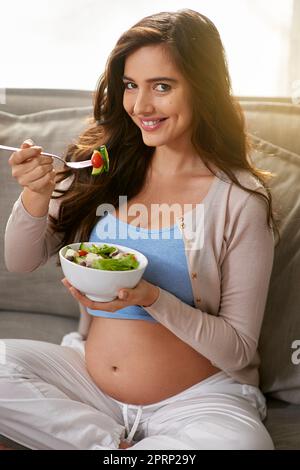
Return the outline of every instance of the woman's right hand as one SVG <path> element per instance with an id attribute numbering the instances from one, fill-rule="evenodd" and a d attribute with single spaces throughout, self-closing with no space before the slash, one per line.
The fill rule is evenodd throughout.
<path id="1" fill-rule="evenodd" d="M 23 142 L 21 146 L 21 150 L 12 153 L 9 159 L 9 163 L 12 169 L 12 175 L 23 188 L 27 187 L 33 192 L 42 195 L 50 196 L 55 188 L 55 175 L 56 173 L 53 167 L 53 161 L 52 157 L 41 156 L 42 147 L 35 146 L 33 142 L 29 139 Z"/>

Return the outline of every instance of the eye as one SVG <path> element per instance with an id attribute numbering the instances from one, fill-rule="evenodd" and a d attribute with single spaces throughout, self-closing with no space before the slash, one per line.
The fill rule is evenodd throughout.
<path id="1" fill-rule="evenodd" d="M 124 88 L 130 90 L 131 90 L 135 87 L 137 86 L 133 83 L 131 82 L 123 82 L 124 84 Z M 130 86 L 132 85 L 133 87 Z"/>
<path id="2" fill-rule="evenodd" d="M 157 89 L 157 87 L 161 87 L 163 88 L 157 91 L 161 92 L 165 92 L 170 90 L 171 88 L 171 86 L 167 84 L 164 83 L 160 83 L 155 86 Z"/>

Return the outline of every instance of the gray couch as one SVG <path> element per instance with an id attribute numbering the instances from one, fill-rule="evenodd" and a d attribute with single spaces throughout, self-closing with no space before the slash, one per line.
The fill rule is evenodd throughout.
<path id="1" fill-rule="evenodd" d="M 257 165 L 276 174 L 270 185 L 274 200 L 280 219 L 281 242 L 276 248 L 274 265 L 259 346 L 261 357 L 261 387 L 268 400 L 268 414 L 265 424 L 273 439 L 276 449 L 300 449 L 300 363 L 300 291 L 299 287 L 300 271 L 300 233 L 299 229 L 300 213 L 299 185 L 300 181 L 300 141 L 298 137 L 300 126 L 300 106 L 293 105 L 287 100 L 240 98 L 246 117 L 249 132 L 256 146 L 252 156 Z M 61 284 L 62 272 L 55 264 L 55 257 L 35 272 L 19 274 L 6 272 L 3 255 L 3 241 L 5 226 L 14 202 L 22 190 L 11 176 L 7 161 L 10 154 L 0 150 L 0 206 L 2 253 L 0 260 L 0 338 L 27 338 L 59 343 L 65 334 L 78 329 L 79 309 L 77 303 Z M 0 144 L 18 146 L 26 138 L 30 137 L 47 151 L 61 154 L 67 145 L 85 128 L 92 113 L 92 93 L 88 91 L 65 90 L 7 89 L 5 104 L 0 104 Z M 20 444 L 9 442 L 11 446 L 20 450 Z M 0 436 L 0 444 L 8 441 Z"/>

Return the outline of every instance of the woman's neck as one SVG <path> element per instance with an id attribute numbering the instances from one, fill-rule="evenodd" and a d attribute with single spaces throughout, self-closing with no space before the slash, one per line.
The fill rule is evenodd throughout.
<path id="1" fill-rule="evenodd" d="M 164 177 L 172 177 L 183 176 L 195 172 L 208 171 L 200 156 L 196 153 L 194 149 L 188 148 L 182 148 L 184 147 L 173 149 L 166 146 L 156 147 L 151 162 L 151 171 L 153 176 Z"/>

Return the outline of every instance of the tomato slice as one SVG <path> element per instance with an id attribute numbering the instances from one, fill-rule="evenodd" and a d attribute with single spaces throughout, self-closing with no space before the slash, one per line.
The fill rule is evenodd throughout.
<path id="1" fill-rule="evenodd" d="M 78 250 L 79 257 L 80 256 L 84 256 L 88 254 L 88 251 L 82 250 Z"/>
<path id="2" fill-rule="evenodd" d="M 102 156 L 100 152 L 96 150 L 95 152 L 94 150 L 92 157 L 91 162 L 94 168 L 100 168 L 104 165 L 104 161 Z"/>

